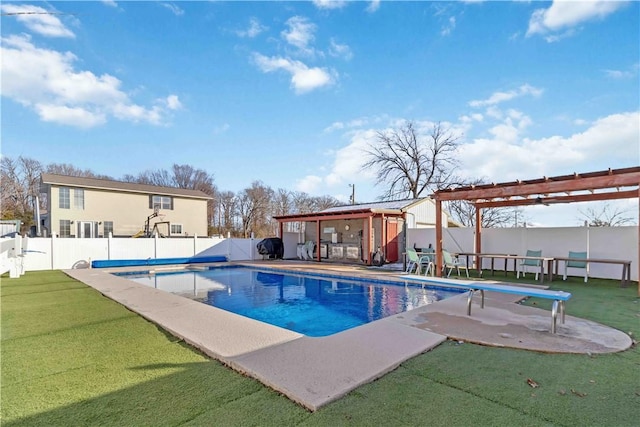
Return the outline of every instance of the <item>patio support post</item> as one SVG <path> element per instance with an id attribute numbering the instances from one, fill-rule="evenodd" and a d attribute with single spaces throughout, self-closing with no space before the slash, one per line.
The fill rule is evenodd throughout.
<path id="1" fill-rule="evenodd" d="M 443 262 L 442 255 L 442 207 L 440 199 L 436 199 L 435 203 L 436 211 L 436 249 L 435 247 L 436 254 L 436 258 L 435 275 L 440 278 L 442 274 L 442 266 Z"/>
<path id="2" fill-rule="evenodd" d="M 368 244 L 367 265 L 372 265 L 372 248 L 374 244 L 373 239 L 373 219 L 372 215 L 367 216 L 368 230 Z"/>
<path id="3" fill-rule="evenodd" d="M 317 256 L 316 261 L 321 262 L 320 240 L 321 232 L 321 221 L 317 219 L 316 224 L 316 238 Z"/>
<path id="4" fill-rule="evenodd" d="M 481 236 L 482 211 L 482 209 L 476 205 L 475 205 L 475 253 L 482 253 Z M 480 257 L 476 255 L 475 261 L 478 272 L 482 271 L 482 267 L 480 264 Z"/>
<path id="5" fill-rule="evenodd" d="M 385 215 L 384 212 L 381 216 L 381 246 L 383 255 L 386 260 L 387 258 L 387 224 Z"/>

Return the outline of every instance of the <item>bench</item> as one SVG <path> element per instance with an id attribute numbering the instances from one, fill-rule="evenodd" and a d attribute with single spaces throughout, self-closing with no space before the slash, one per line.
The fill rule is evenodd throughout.
<path id="1" fill-rule="evenodd" d="M 565 292 L 527 287 L 506 285 L 493 283 L 458 281 L 443 278 L 433 279 L 422 276 L 410 275 L 401 275 L 400 278 L 413 281 L 428 282 L 434 284 L 460 288 L 469 290 L 469 294 L 467 298 L 467 315 L 471 315 L 472 298 L 475 292 L 480 291 L 481 295 L 481 308 L 484 308 L 484 291 L 491 291 L 553 300 L 551 315 L 552 316 L 551 333 L 556 333 L 556 326 L 558 314 L 560 314 L 562 323 L 565 323 L 565 302 L 571 298 L 571 293 Z"/>
<path id="2" fill-rule="evenodd" d="M 613 264 L 622 265 L 621 287 L 627 287 L 631 280 L 630 274 L 631 270 L 631 262 L 633 261 L 627 260 L 608 259 L 590 258 L 581 258 L 559 257 L 554 257 L 555 263 L 554 274 L 558 276 L 558 265 L 560 261 L 564 261 L 566 263 L 573 261 L 580 262 L 592 263 Z"/>

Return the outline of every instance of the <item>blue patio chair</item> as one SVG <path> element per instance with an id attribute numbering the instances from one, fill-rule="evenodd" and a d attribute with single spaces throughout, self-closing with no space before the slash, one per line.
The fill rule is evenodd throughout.
<path id="1" fill-rule="evenodd" d="M 517 272 L 517 278 L 519 278 L 521 272 L 523 277 L 525 277 L 526 268 L 530 267 L 534 268 L 535 274 L 535 280 L 538 280 L 542 260 L 523 259 L 519 264 Z M 542 250 L 527 250 L 526 255 L 528 257 L 542 257 Z"/>
<path id="2" fill-rule="evenodd" d="M 568 258 L 580 259 L 584 259 L 586 261 L 577 261 L 579 260 L 571 261 L 565 261 L 565 267 L 564 271 L 563 280 L 567 280 L 567 272 L 568 268 L 580 269 L 584 269 L 584 282 L 587 283 L 588 279 L 588 264 L 586 260 L 587 258 L 587 252 L 575 252 L 569 251 Z"/>

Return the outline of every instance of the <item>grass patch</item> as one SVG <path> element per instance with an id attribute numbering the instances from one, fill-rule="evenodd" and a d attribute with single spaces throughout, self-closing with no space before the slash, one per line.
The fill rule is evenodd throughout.
<path id="1" fill-rule="evenodd" d="M 591 425 L 636 426 L 640 400 L 640 352 L 637 347 L 625 352 L 605 355 L 559 355 L 479 346 L 448 341 L 428 353 L 415 357 L 385 376 L 312 414 L 255 381 L 236 373 L 196 351 L 125 308 L 58 271 L 31 272 L 18 279 L 3 279 L 0 286 L 2 317 L 1 422 L 7 426 L 130 425 L 307 425 L 488 425 Z M 586 285 L 578 278 L 553 282 L 551 287 L 573 293 L 566 312 L 617 328 L 637 337 L 640 332 L 640 304 L 635 286 L 620 289 L 618 281 L 590 279 Z M 531 298 L 523 303 L 549 309 L 550 301 Z M 533 379 L 540 387 L 530 388 L 526 379 Z"/>

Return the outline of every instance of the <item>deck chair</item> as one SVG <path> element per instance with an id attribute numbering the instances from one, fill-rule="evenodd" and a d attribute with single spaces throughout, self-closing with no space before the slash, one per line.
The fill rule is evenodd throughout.
<path id="1" fill-rule="evenodd" d="M 588 264 L 586 260 L 587 258 L 587 252 L 574 252 L 570 251 L 568 257 L 568 258 L 572 258 L 583 259 L 586 261 L 565 261 L 565 266 L 564 271 L 563 280 L 567 280 L 567 272 L 568 268 L 584 269 L 584 282 L 587 283 L 588 279 Z"/>
<path id="2" fill-rule="evenodd" d="M 537 260 L 523 259 L 518 266 L 517 274 L 517 278 L 519 278 L 521 272 L 523 277 L 525 277 L 526 268 L 530 267 L 534 268 L 535 274 L 535 280 L 538 280 L 539 273 L 542 260 Z M 542 250 L 527 250 L 526 255 L 528 257 L 542 257 Z"/>
<path id="3" fill-rule="evenodd" d="M 457 275 L 460 276 L 460 268 L 465 269 L 466 277 L 469 278 L 469 274 L 467 265 L 463 262 L 457 258 L 454 258 L 448 251 L 444 250 L 442 251 L 443 257 L 443 271 L 446 271 L 448 268 L 447 277 L 449 277 L 454 268 L 457 270 Z"/>
<path id="4" fill-rule="evenodd" d="M 427 273 L 432 268 L 432 264 L 428 256 L 418 256 L 417 252 L 413 249 L 407 249 L 407 256 L 408 262 L 407 267 L 405 273 L 414 273 L 419 274 L 424 265 Z"/>
<path id="5" fill-rule="evenodd" d="M 307 257 L 306 259 L 311 260 L 315 259 L 314 258 L 314 254 L 315 244 L 314 242 L 310 240 L 305 243 L 305 246 Z"/>

